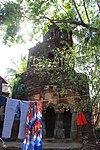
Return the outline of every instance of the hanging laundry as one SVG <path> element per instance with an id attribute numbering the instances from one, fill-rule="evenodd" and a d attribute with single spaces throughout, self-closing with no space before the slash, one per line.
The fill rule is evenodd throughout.
<path id="1" fill-rule="evenodd" d="M 21 115 L 20 104 L 19 102 L 16 109 L 15 118 L 14 120 L 19 120 Z"/>
<path id="2" fill-rule="evenodd" d="M 7 98 L 3 96 L 0 96 L 0 107 L 6 104 Z"/>
<path id="3" fill-rule="evenodd" d="M 41 101 L 36 101 L 38 102 L 30 102 L 30 103 L 27 116 L 26 127 L 26 138 L 23 143 L 22 146 L 22 150 L 42 150 L 42 105 Z"/>
<path id="4" fill-rule="evenodd" d="M 85 116 L 83 112 L 79 112 L 81 113 L 78 113 L 77 118 L 77 124 L 78 126 L 82 126 L 87 125 L 87 121 Z"/>
<path id="5" fill-rule="evenodd" d="M 10 100 L 8 97 L 6 105 L 5 114 L 4 122 L 2 136 L 4 138 L 10 138 L 11 136 L 11 131 L 14 120 L 15 114 L 16 112 L 16 108 L 18 104 L 18 100 Z"/>
<path id="6" fill-rule="evenodd" d="M 11 133 L 14 120 L 16 116 L 16 111 L 17 113 L 18 106 L 20 106 L 20 111 L 21 115 L 20 118 L 20 122 L 19 133 L 18 138 L 23 139 L 26 137 L 25 130 L 25 124 L 28 110 L 29 102 L 25 101 L 22 101 L 14 99 L 8 98 L 7 101 L 6 105 L 5 114 L 3 129 L 2 136 L 4 138 L 9 138 L 11 137 Z"/>
<path id="7" fill-rule="evenodd" d="M 26 135 L 26 123 L 27 115 L 28 111 L 29 103 L 28 101 L 20 101 L 20 109 L 21 113 L 20 120 L 19 133 L 18 138 L 21 139 L 25 139 Z"/>

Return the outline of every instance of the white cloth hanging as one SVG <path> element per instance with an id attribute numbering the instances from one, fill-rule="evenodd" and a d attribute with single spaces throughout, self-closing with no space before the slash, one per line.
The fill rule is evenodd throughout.
<path id="1" fill-rule="evenodd" d="M 5 112 L 4 124 L 3 127 L 2 138 L 9 138 L 11 137 L 11 133 L 14 120 L 18 104 L 20 103 L 20 113 L 21 111 L 20 122 L 19 133 L 18 138 L 23 139 L 25 138 L 25 125 L 28 109 L 29 103 L 28 101 L 24 101 L 8 98 L 7 99 L 7 100 Z"/>
<path id="2" fill-rule="evenodd" d="M 29 103 L 28 101 L 20 101 L 20 105 L 21 113 L 20 120 L 19 133 L 18 138 L 21 139 L 25 139 L 26 135 L 26 130 L 25 132 L 26 124 L 27 115 Z"/>

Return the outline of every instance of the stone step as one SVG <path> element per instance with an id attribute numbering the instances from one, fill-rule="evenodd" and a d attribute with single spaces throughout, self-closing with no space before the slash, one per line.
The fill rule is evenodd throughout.
<path id="1" fill-rule="evenodd" d="M 64 143 L 71 142 L 73 140 L 70 138 L 64 139 L 60 139 L 50 138 L 47 138 L 43 139 L 43 142 L 46 143 L 47 142 L 49 142 L 53 143 L 51 142 L 56 143 L 60 143 L 58 142 Z"/>
<path id="2" fill-rule="evenodd" d="M 47 142 L 49 143 L 43 143 L 43 150 L 80 150 L 82 145 L 80 143 L 72 142 L 66 142 L 68 143 L 61 142 L 57 143 L 51 142 L 53 143 Z"/>
<path id="3" fill-rule="evenodd" d="M 43 148 L 43 150 L 81 150 L 81 148 L 61 148 L 55 147 L 57 148 Z"/>
<path id="4" fill-rule="evenodd" d="M 48 143 L 46 140 L 49 140 L 47 139 L 45 139 L 45 141 L 43 139 L 43 150 L 80 150 L 82 145 L 80 143 L 71 141 L 70 140 L 66 142 L 65 143 L 62 139 L 60 142 L 60 138 L 58 141 L 57 139 L 55 143 L 55 140 L 51 139 L 50 141 L 50 138 Z M 6 146 L 7 146 L 5 150 L 21 150 L 21 147 L 22 143 L 20 142 L 5 142 Z M 0 150 L 4 150 L 2 149 L 0 149 Z"/>

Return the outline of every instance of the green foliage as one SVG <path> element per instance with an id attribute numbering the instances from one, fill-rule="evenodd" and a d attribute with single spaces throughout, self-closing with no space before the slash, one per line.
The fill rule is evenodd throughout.
<path id="1" fill-rule="evenodd" d="M 16 74 L 20 75 L 21 74 L 27 70 L 27 57 L 25 56 L 22 57 L 21 55 L 21 60 L 19 64 L 20 65 L 16 64 L 19 62 L 13 62 L 15 61 L 11 60 L 13 64 L 15 67 L 15 69 L 11 68 L 7 68 L 7 73 L 6 71 L 8 79 L 11 79 L 16 77 Z"/>
<path id="2" fill-rule="evenodd" d="M 21 78 L 19 77 L 15 77 L 17 78 L 12 79 L 9 85 L 12 91 L 12 92 L 10 96 L 10 97 L 18 99 L 24 99 L 25 91 L 25 86 L 22 82 Z"/>
<path id="3" fill-rule="evenodd" d="M 26 56 L 25 56 L 23 57 L 22 57 L 20 65 L 17 71 L 16 72 L 17 74 L 21 74 L 27 70 L 27 61 L 28 63 Z"/>
<path id="4" fill-rule="evenodd" d="M 12 41 L 13 44 L 15 40 L 16 42 L 21 40 L 21 35 L 18 34 L 19 30 L 20 30 L 20 26 L 22 15 L 21 8 L 20 4 L 8 1 L 9 2 L 0 2 L 0 26 L 2 30 L 4 33 L 3 32 L 4 36 L 3 34 L 4 43 L 10 45 Z"/>
<path id="5" fill-rule="evenodd" d="M 8 78 L 10 79 L 9 86 L 12 92 L 11 91 L 10 97 L 19 99 L 23 99 L 24 97 L 25 92 L 25 88 L 24 83 L 23 83 L 21 78 L 20 75 L 24 72 L 26 71 L 27 67 L 27 57 L 25 56 L 23 57 L 21 57 L 21 62 L 19 68 L 16 63 L 12 60 L 15 65 L 16 67 L 17 65 L 17 69 L 8 68 L 7 71 L 7 76 L 11 76 Z M 19 77 L 16 77 L 17 76 Z"/>
<path id="6" fill-rule="evenodd" d="M 99 126 L 95 128 L 95 132 L 96 132 L 97 139 L 99 139 L 98 143 L 99 145 L 100 139 L 100 126 Z"/>
<path id="7" fill-rule="evenodd" d="M 80 93 L 80 95 L 89 94 L 88 88 L 87 77 L 84 75 L 80 73 L 76 73 L 74 70 L 75 64 L 75 59 L 76 55 L 72 48 L 66 50 L 64 47 L 62 50 L 58 49 L 53 51 L 54 56 L 54 60 L 53 61 L 48 58 L 49 59 L 43 58 L 45 57 L 32 58 L 33 62 L 32 68 L 34 69 L 32 70 L 31 68 L 31 73 L 33 73 L 33 71 L 38 75 L 38 73 L 40 77 L 43 77 L 45 75 L 49 76 L 49 84 L 56 85 L 58 85 L 59 89 L 59 93 L 62 95 L 64 95 L 66 91 L 66 89 L 71 89 L 75 91 Z"/>
<path id="8" fill-rule="evenodd" d="M 10 42 L 9 41 L 13 42 L 18 40 L 22 41 L 22 38 L 19 31 L 20 29 L 20 24 L 25 21 L 30 21 L 33 25 L 33 31 L 32 35 L 40 32 L 44 31 L 47 27 L 45 29 L 45 26 L 51 24 L 47 22 L 52 22 L 54 21 L 60 28 L 68 30 L 73 29 L 77 30 L 77 35 L 80 31 L 80 28 L 85 35 L 87 31 L 95 32 L 95 34 L 96 34 L 100 33 L 100 19 L 98 3 L 95 1 L 86 1 L 83 4 L 83 0 L 80 0 L 76 2 L 75 0 L 66 0 L 68 1 L 62 0 L 63 1 L 55 0 L 29 0 L 26 1 L 22 0 L 13 1 L 4 2 L 2 0 L 0 3 L 0 25 L 5 34 L 4 35 L 4 40 L 6 44 Z M 31 36 L 32 39 L 35 36 Z"/>

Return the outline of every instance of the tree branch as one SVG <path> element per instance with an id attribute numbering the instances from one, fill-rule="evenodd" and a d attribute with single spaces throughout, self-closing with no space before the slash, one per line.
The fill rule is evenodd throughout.
<path id="1" fill-rule="evenodd" d="M 80 19 L 81 23 L 83 23 L 83 21 L 78 9 L 76 4 L 75 0 L 72 0 L 76 9 L 77 12 Z"/>
<path id="2" fill-rule="evenodd" d="M 42 16 L 38 19 L 34 20 L 34 22 L 38 22 L 42 19 L 44 19 L 48 20 L 52 23 L 67 23 L 78 26 L 82 26 L 88 29 L 89 29 L 94 32 L 98 32 L 99 34 L 100 30 L 100 29 L 94 27 L 90 27 L 90 25 L 88 24 L 86 24 L 83 22 L 78 21 L 69 19 L 65 20 L 53 19 L 51 19 L 45 16 Z"/>
<path id="3" fill-rule="evenodd" d="M 100 113 L 98 113 L 97 116 L 94 126 L 95 125 L 99 122 L 100 117 Z"/>
<path id="4" fill-rule="evenodd" d="M 89 25 L 90 23 L 90 21 L 87 10 L 85 3 L 85 1 L 83 0 L 83 3 L 86 15 Z"/>
<path id="5" fill-rule="evenodd" d="M 65 11 L 65 10 L 61 5 L 57 3 L 58 6 L 68 15 L 70 15 L 66 12 L 68 11 Z"/>
<path id="6" fill-rule="evenodd" d="M 99 10 L 100 13 L 100 0 L 97 0 L 97 3 Z"/>
<path id="7" fill-rule="evenodd" d="M 100 32 L 100 29 L 92 27 L 91 28 L 89 24 L 87 24 L 83 23 L 85 22 L 81 22 L 73 20 L 67 19 L 69 20 L 58 20 L 60 19 L 56 20 L 54 20 L 50 19 L 52 20 L 48 19 L 52 22 L 59 23 L 68 23 L 79 26 L 82 26 L 88 29 L 90 29 L 95 32 Z"/>

